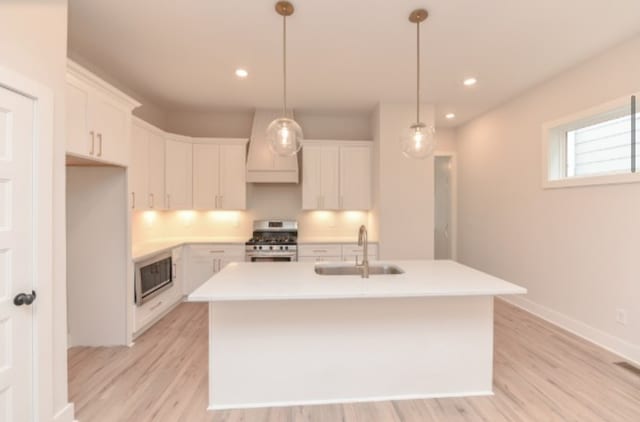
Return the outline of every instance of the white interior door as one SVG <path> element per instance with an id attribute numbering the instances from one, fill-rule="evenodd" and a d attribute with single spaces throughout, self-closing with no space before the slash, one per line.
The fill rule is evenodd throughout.
<path id="1" fill-rule="evenodd" d="M 34 305 L 23 303 L 30 301 L 33 286 L 35 259 L 34 247 L 33 178 L 34 102 L 30 99 L 0 86 L 0 421 L 33 421 L 33 317 Z M 24 292 L 21 307 L 14 303 L 15 297 Z"/>

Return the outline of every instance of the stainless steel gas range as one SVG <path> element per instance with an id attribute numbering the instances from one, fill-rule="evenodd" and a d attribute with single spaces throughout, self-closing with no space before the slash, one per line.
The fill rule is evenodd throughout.
<path id="1" fill-rule="evenodd" d="M 297 261 L 297 242 L 298 226 L 296 221 L 288 220 L 258 220 L 253 222 L 253 236 L 250 240 L 246 242 L 246 260 L 253 262 L 273 262 L 282 261 L 286 262 Z"/>

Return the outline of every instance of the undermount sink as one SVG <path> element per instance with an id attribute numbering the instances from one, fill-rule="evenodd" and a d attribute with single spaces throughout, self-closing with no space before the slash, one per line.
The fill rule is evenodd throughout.
<path id="1" fill-rule="evenodd" d="M 329 276 L 350 275 L 361 275 L 362 271 L 361 268 L 357 267 L 352 264 L 348 265 L 332 264 L 315 264 L 315 270 L 316 274 Z M 394 275 L 403 274 L 404 272 L 400 267 L 388 264 L 373 264 L 369 266 L 369 275 Z"/>

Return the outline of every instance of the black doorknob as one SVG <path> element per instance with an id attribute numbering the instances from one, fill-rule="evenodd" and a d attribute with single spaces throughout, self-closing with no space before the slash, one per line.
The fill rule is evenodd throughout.
<path id="1" fill-rule="evenodd" d="M 15 296 L 14 301 L 15 306 L 30 305 L 35 301 L 36 297 L 36 292 L 34 291 L 33 290 L 31 294 L 21 293 Z"/>

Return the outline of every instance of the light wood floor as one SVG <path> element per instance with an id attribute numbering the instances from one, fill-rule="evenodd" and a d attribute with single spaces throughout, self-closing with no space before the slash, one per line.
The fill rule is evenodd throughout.
<path id="1" fill-rule="evenodd" d="M 69 351 L 69 372 L 70 398 L 75 403 L 76 417 L 81 422 L 140 422 L 151 421 L 220 422 L 375 421 L 389 422 L 428 421 L 483 421 L 492 422 L 533 421 L 537 422 L 558 421 L 625 421 L 640 422 L 640 377 L 612 364 L 619 358 L 504 302 L 496 300 L 494 390 L 496 396 L 488 397 L 400 401 L 372 403 L 207 412 L 207 304 L 182 304 L 137 340 L 134 348 L 74 348 Z"/>

